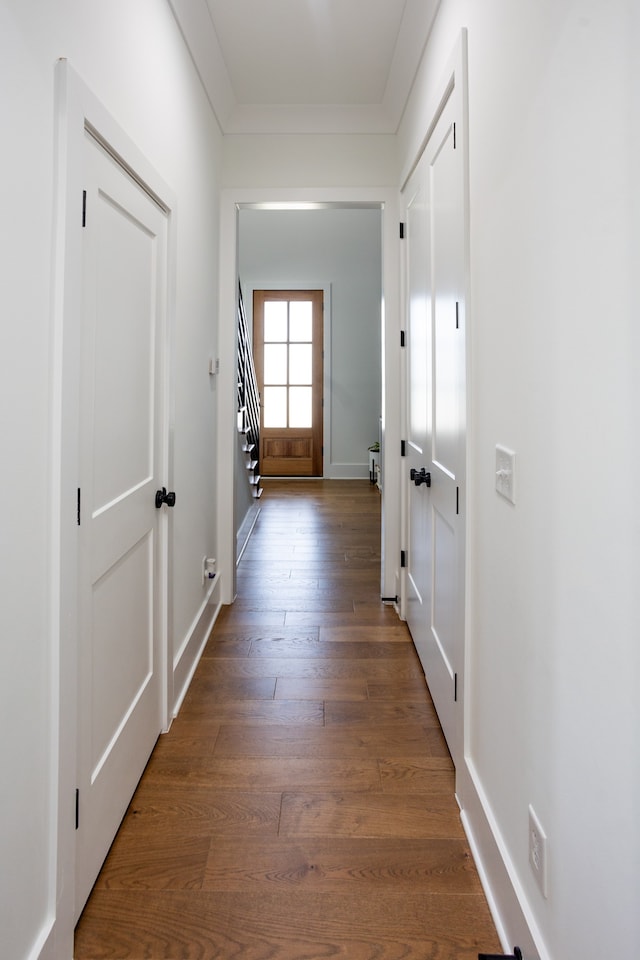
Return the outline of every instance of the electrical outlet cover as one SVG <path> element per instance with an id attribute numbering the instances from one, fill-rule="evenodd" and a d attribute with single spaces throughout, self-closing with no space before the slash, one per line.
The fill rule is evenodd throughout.
<path id="1" fill-rule="evenodd" d="M 496 491 L 511 503 L 515 505 L 515 462 L 516 456 L 515 452 L 501 445 L 496 445 L 495 469 L 496 477 Z"/>
<path id="2" fill-rule="evenodd" d="M 529 805 L 529 862 L 542 894 L 546 899 L 548 894 L 547 885 L 547 837 L 533 808 Z"/>

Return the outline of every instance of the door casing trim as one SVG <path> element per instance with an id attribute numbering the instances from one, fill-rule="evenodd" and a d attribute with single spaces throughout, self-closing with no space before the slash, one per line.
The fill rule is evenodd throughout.
<path id="1" fill-rule="evenodd" d="M 400 346 L 398 216 L 399 192 L 392 188 L 239 188 L 222 189 L 220 201 L 220 272 L 218 350 L 220 369 L 218 384 L 217 460 L 218 464 L 217 507 L 218 554 L 222 572 L 221 599 L 224 604 L 232 603 L 235 596 L 235 518 L 228 505 L 234 502 L 234 463 L 229 454 L 235 444 L 235 323 L 228 318 L 235 318 L 238 271 L 237 255 L 238 233 L 238 211 L 243 207 L 253 207 L 268 204 L 270 208 L 291 208 L 292 204 L 320 204 L 339 207 L 366 206 L 380 208 L 382 212 L 382 375 L 383 447 L 389 454 L 383 458 L 383 497 L 381 595 L 388 596 L 394 591 L 399 570 L 400 532 L 399 496 L 400 402 Z"/>

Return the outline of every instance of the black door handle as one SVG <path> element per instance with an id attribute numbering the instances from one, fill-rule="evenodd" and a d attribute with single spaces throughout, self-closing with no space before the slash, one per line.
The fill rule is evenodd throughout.
<path id="1" fill-rule="evenodd" d="M 156 491 L 155 498 L 155 506 L 159 509 L 164 503 L 169 507 L 175 507 L 176 497 L 175 492 L 168 492 L 164 486 L 161 490 Z"/>
<path id="2" fill-rule="evenodd" d="M 416 486 L 420 486 L 422 484 L 426 484 L 427 488 L 431 486 L 431 476 L 429 472 L 428 473 L 424 467 L 419 471 L 414 468 L 412 468 L 410 472 L 410 477 Z"/>

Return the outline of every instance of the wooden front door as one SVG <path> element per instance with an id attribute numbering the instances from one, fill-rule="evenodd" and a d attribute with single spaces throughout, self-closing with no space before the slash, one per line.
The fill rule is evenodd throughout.
<path id="1" fill-rule="evenodd" d="M 262 290 L 254 292 L 254 356 L 261 401 L 260 473 L 264 476 L 323 476 L 323 290 L 292 291 Z"/>

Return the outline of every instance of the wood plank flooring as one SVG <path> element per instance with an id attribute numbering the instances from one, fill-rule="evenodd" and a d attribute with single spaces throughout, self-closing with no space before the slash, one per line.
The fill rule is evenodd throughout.
<path id="1" fill-rule="evenodd" d="M 75 960 L 306 960 L 476 960 L 479 952 L 500 953 L 500 947 L 462 828 L 454 795 L 452 765 L 407 627 L 379 599 L 380 559 L 379 491 L 367 481 L 267 481 L 256 527 L 238 568 L 238 601 L 220 614 L 178 719 L 159 741 L 76 930 Z"/>

